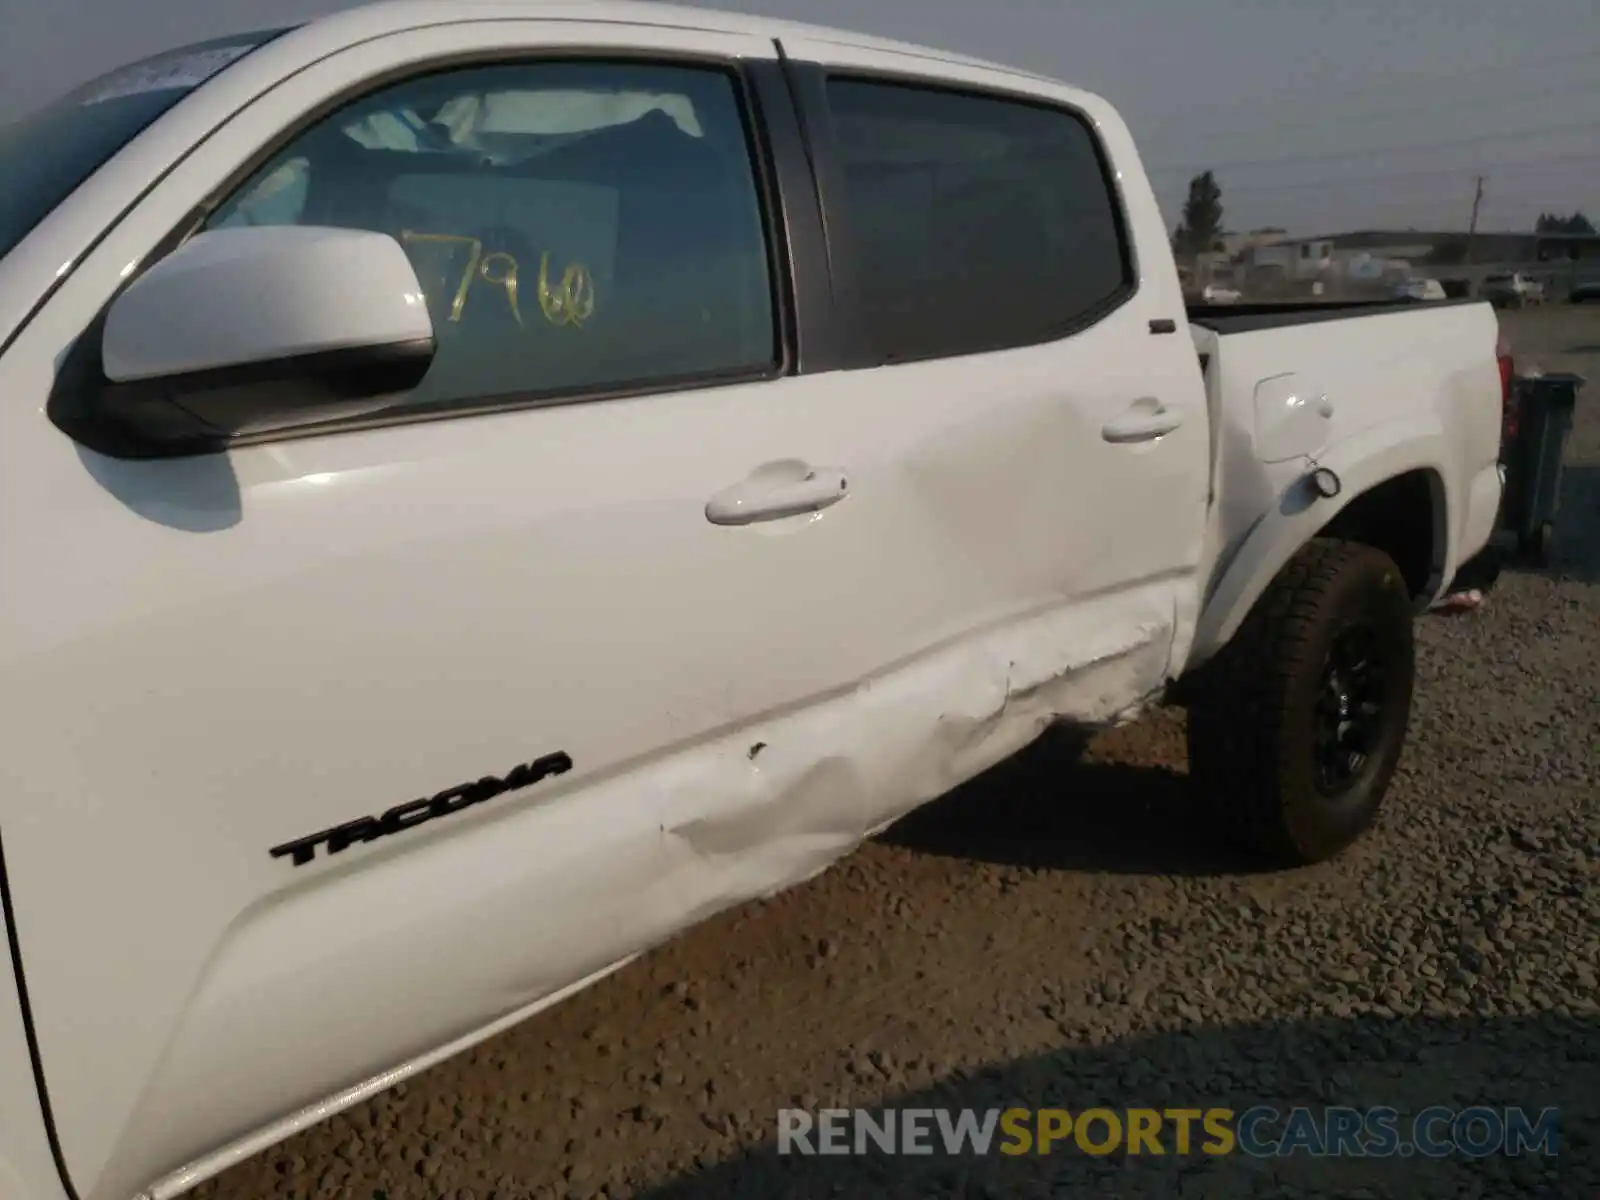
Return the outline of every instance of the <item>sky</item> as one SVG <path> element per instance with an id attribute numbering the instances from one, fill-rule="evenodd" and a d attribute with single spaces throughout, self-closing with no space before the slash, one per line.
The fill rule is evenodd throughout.
<path id="1" fill-rule="evenodd" d="M 1171 225 L 1177 221 L 1190 175 L 1211 167 L 1222 187 L 1225 227 L 1236 232 L 1273 225 L 1303 236 L 1369 228 L 1466 229 L 1477 176 L 1485 178 L 1479 230 L 1529 230 L 1541 211 L 1584 211 L 1600 225 L 1600 2 L 1593 0 L 736 0 L 712 0 L 706 5 L 858 30 L 982 57 L 1052 76 L 1102 95 L 1117 105 L 1133 132 Z M 0 123 L 105 70 L 171 46 L 238 31 L 280 25 L 353 5 L 337 0 L 0 0 Z"/>

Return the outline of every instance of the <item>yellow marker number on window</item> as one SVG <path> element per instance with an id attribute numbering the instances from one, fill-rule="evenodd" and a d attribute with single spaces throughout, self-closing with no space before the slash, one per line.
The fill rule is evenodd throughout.
<path id="1" fill-rule="evenodd" d="M 403 230 L 399 238 L 404 245 L 431 244 L 449 247 L 452 258 L 456 247 L 465 246 L 468 254 L 452 299 L 448 320 L 458 324 L 474 281 L 479 280 L 504 289 L 509 307 L 518 324 L 522 325 L 518 287 L 519 264 L 513 255 L 503 251 L 484 254 L 482 240 L 462 235 L 438 234 Z M 593 282 L 587 267 L 580 263 L 569 264 L 555 285 L 549 281 L 549 252 L 543 252 L 540 259 L 538 298 L 542 313 L 553 325 L 579 327 L 594 312 L 595 300 Z"/>
<path id="2" fill-rule="evenodd" d="M 495 252 L 484 258 L 478 268 L 479 277 L 489 284 L 502 286 L 505 290 L 509 306 L 519 326 L 523 324 L 518 301 L 517 282 L 518 265 L 514 256 L 505 252 Z M 491 273 L 491 267 L 500 262 L 504 263 L 504 270 L 498 277 Z"/>
<path id="3" fill-rule="evenodd" d="M 464 244 L 469 249 L 469 260 L 462 274 L 451 305 L 449 318 L 450 322 L 459 322 L 462 314 L 471 284 L 479 267 L 482 256 L 482 244 L 479 239 L 456 235 L 425 233 L 403 230 L 400 236 L 401 243 L 408 246 L 414 243 L 445 245 L 451 247 Z"/>
<path id="4" fill-rule="evenodd" d="M 595 297 L 593 283 L 587 268 L 579 263 L 570 264 L 553 287 L 549 281 L 549 253 L 541 253 L 538 286 L 538 296 L 541 309 L 548 320 L 557 325 L 581 326 L 594 311 Z"/>

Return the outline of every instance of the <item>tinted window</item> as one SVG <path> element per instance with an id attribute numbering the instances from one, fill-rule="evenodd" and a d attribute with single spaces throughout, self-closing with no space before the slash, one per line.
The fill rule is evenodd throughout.
<path id="1" fill-rule="evenodd" d="M 430 407 L 506 396 L 619 388 L 640 382 L 762 371 L 775 363 L 777 342 L 761 207 L 738 95 L 732 78 L 718 71 L 653 65 L 549 62 L 462 70 L 415 79 L 367 97 L 297 137 L 213 214 L 207 226 L 299 224 L 358 228 L 391 234 L 407 249 L 428 298 L 440 351 L 411 403 Z"/>
<path id="2" fill-rule="evenodd" d="M 105 74 L 16 122 L 0 127 L 0 258 L 11 251 L 37 224 L 122 147 L 207 79 L 277 34 L 263 33 L 214 40 L 167 52 Z"/>
<path id="3" fill-rule="evenodd" d="M 839 213 L 848 266 L 862 310 L 855 351 L 872 362 L 902 361 L 1027 345 L 1062 335 L 1092 319 L 1129 288 L 1130 274 L 1118 212 L 1091 130 L 1078 118 L 1060 110 L 1004 100 L 884 83 L 834 79 L 826 86 L 841 160 L 843 197 L 830 197 L 830 211 Z"/>

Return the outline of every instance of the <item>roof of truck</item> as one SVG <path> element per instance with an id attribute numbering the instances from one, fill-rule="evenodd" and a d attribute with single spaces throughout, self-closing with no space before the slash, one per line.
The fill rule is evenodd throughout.
<path id="1" fill-rule="evenodd" d="M 805 39 L 861 49 L 913 56 L 942 63 L 997 71 L 1061 85 L 1058 80 L 1013 66 L 926 46 L 832 28 L 751 15 L 645 0 L 432 0 L 381 0 L 308 21 L 299 29 L 309 34 L 349 39 L 374 36 L 427 25 L 468 20 L 505 19 L 558 20 L 659 26 L 775 38 Z"/>

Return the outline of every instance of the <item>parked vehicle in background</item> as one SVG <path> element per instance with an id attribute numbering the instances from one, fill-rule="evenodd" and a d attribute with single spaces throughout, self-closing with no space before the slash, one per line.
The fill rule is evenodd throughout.
<path id="1" fill-rule="evenodd" d="M 1412 301 L 1427 301 L 1442 300 L 1446 298 L 1445 288 L 1439 280 L 1431 278 L 1409 278 L 1395 285 L 1394 294 L 1397 299 Z"/>
<path id="2" fill-rule="evenodd" d="M 1530 276 L 1522 273 L 1489 275 L 1485 277 L 1481 291 L 1482 296 L 1497 307 L 1516 308 L 1540 304 L 1544 301 L 1545 291 L 1542 283 Z"/>
<path id="3" fill-rule="evenodd" d="M 1101 98 L 1006 66 L 847 33 L 650 2 L 407 0 L 169 54 L 98 79 L 0 134 L 0 542 L 8 573 L 0 598 L 0 888 L 10 961 L 0 969 L 0 1195 L 9 1200 L 166 1198 L 563 998 L 718 911 L 808 880 L 888 824 L 1025 746 L 1053 723 L 1112 726 L 1167 698 L 1186 706 L 1193 792 L 1220 828 L 1277 865 L 1329 859 L 1371 828 L 1405 743 L 1414 684 L 1413 623 L 1489 540 L 1498 507 L 1505 370 L 1489 305 L 1183 303 L 1166 224 L 1125 121 Z"/>
<path id="4" fill-rule="evenodd" d="M 1210 304 L 1231 304 L 1240 302 L 1243 294 L 1237 289 L 1221 283 L 1210 283 L 1203 288 L 1201 294 L 1202 302 Z"/>
<path id="5" fill-rule="evenodd" d="M 1592 302 L 1600 302 L 1600 278 L 1592 278 L 1578 281 L 1570 290 L 1568 299 L 1571 304 L 1580 304 Z"/>

